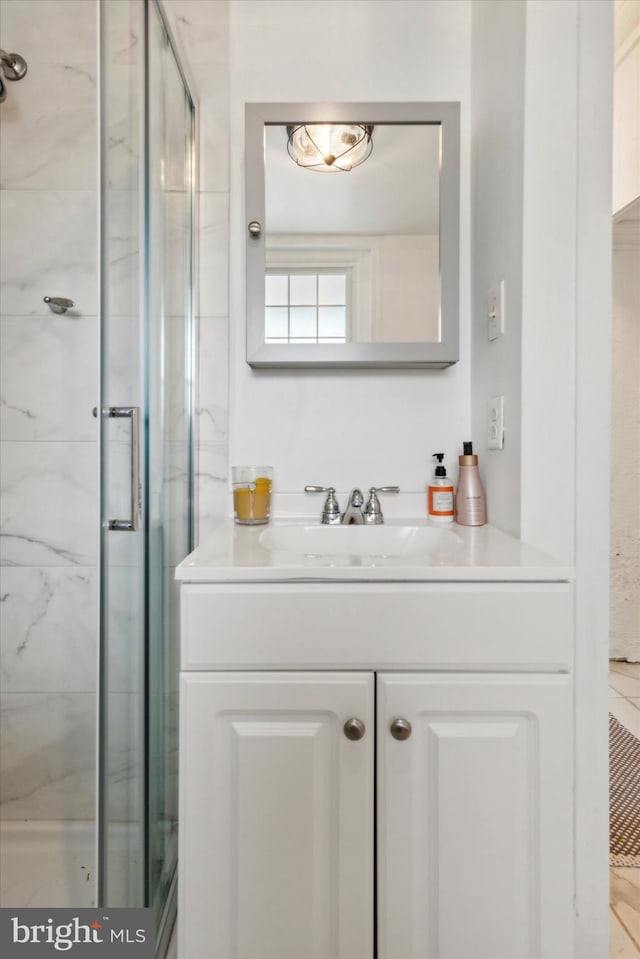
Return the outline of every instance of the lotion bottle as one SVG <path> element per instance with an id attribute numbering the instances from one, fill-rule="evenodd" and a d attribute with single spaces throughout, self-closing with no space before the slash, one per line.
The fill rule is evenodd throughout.
<path id="1" fill-rule="evenodd" d="M 444 453 L 432 454 L 437 464 L 431 482 L 428 487 L 427 503 L 428 507 L 428 516 L 431 521 L 442 523 L 454 522 L 454 490 L 452 482 L 447 478 L 446 469 L 443 464 Z"/>
<path id="2" fill-rule="evenodd" d="M 455 503 L 455 516 L 458 524 L 468 526 L 481 526 L 486 524 L 487 520 L 485 496 L 478 470 L 478 456 L 473 454 L 471 441 L 463 443 L 463 455 L 459 456 L 459 477 Z"/>

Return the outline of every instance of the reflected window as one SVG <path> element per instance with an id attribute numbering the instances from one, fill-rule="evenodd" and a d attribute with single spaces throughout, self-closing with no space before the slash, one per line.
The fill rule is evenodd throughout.
<path id="1" fill-rule="evenodd" d="M 265 280 L 265 342 L 273 344 L 300 343 L 345 343 L 349 340 L 350 325 L 351 277 L 349 271 L 287 270 L 281 269 L 267 269 Z"/>

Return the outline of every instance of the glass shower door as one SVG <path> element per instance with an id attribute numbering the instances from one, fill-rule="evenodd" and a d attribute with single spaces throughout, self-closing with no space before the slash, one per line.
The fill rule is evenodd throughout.
<path id="1" fill-rule="evenodd" d="M 191 451 L 191 360 L 192 172 L 193 108 L 159 8 L 154 2 L 149 6 L 148 41 L 148 112 L 148 230 L 147 287 L 149 356 L 155 359 L 148 369 L 149 426 L 147 456 L 148 531 L 147 590 L 149 633 L 147 668 L 148 698 L 148 769 L 147 792 L 148 830 L 147 866 L 149 902 L 160 913 L 175 879 L 177 856 L 178 744 L 179 598 L 174 568 L 192 548 Z"/>
<path id="2" fill-rule="evenodd" d="M 107 1 L 100 4 L 100 499 L 100 601 L 98 788 L 98 904 L 112 906 L 143 906 L 145 891 L 145 634 L 146 630 L 145 587 L 146 520 L 141 479 L 146 468 L 144 436 L 148 423 L 143 362 L 146 351 L 143 287 L 144 140 L 140 124 L 144 113 L 144 8 L 141 3 Z M 132 411 L 130 416 L 113 415 L 119 411 Z"/>
<path id="3" fill-rule="evenodd" d="M 192 201 L 193 108 L 159 3 L 154 0 L 101 0 L 101 602 L 99 792 L 99 902 L 107 906 L 153 905 L 161 927 L 172 902 L 177 861 L 178 599 L 173 577 L 174 566 L 192 549 L 191 376 Z"/>

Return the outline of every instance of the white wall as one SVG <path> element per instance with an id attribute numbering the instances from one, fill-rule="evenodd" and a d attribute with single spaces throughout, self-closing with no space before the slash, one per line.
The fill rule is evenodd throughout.
<path id="1" fill-rule="evenodd" d="M 607 694 L 608 672 L 609 514 L 606 506 L 598 510 L 599 502 L 607 503 L 609 492 L 610 393 L 611 375 L 611 234 L 612 56 L 613 10 L 609 0 L 579 0 L 575 21 L 564 24 L 564 44 L 570 52 L 572 38 L 577 36 L 576 65 L 577 89 L 575 139 L 576 143 L 575 200 L 575 325 L 571 345 L 575 358 L 575 412 L 569 404 L 562 414 L 571 424 L 569 431 L 575 458 L 573 518 L 575 558 L 576 853 L 576 957 L 594 959 L 608 954 L 608 699 Z M 548 23 L 543 4 L 539 9 L 538 57 L 543 60 Z M 554 352 L 543 367 L 553 372 L 558 357 Z M 556 392 L 557 401 L 563 402 L 564 390 Z M 566 284 L 574 277 L 567 271 Z"/>
<path id="2" fill-rule="evenodd" d="M 490 522 L 518 536 L 520 531 L 522 302 L 524 109 L 526 4 L 521 0 L 476 0 L 472 6 L 472 207 L 471 400 L 473 433 L 481 458 Z M 504 335 L 491 342 L 488 337 L 487 293 L 502 280 L 505 284 Z M 487 451 L 488 399 L 504 395 L 504 450 Z"/>
<path id="3" fill-rule="evenodd" d="M 524 170 L 522 344 L 522 537 L 545 551 L 571 562 L 574 554 L 575 442 L 576 208 L 577 144 L 576 116 L 578 93 L 578 0 L 567 0 L 560 4 L 550 4 L 543 0 L 531 0 L 527 3 Z"/>
<path id="4" fill-rule="evenodd" d="M 231 354 L 231 461 L 272 463 L 277 491 L 299 492 L 306 483 L 332 484 L 342 491 L 358 485 L 398 483 L 403 491 L 423 492 L 431 471 L 431 452 L 445 450 L 451 466 L 463 440 L 470 439 L 469 392 L 469 141 L 470 7 L 468 0 L 434 0 L 425 4 L 398 0 L 364 3 L 353 0 L 308 0 L 304 3 L 255 0 L 232 0 L 230 8 L 231 140 L 231 256 L 230 286 Z M 245 363 L 244 245 L 245 241 L 243 140 L 245 101 L 454 100 L 462 102 L 461 273 L 461 361 L 447 371 L 319 371 L 254 371 Z M 301 495 L 299 500 L 313 513 L 320 504 Z"/>
<path id="5" fill-rule="evenodd" d="M 611 598 L 610 657 L 640 661 L 640 500 L 638 495 L 640 480 L 640 452 L 638 446 L 640 429 L 640 0 L 615 0 L 614 32 L 615 46 L 613 141 L 613 209 L 615 215 L 613 257 L 612 423 L 611 475 Z"/>
<path id="6" fill-rule="evenodd" d="M 574 558 L 575 436 L 576 226 L 577 220 L 576 178 L 578 145 L 575 120 L 578 91 L 578 0 L 550 3 L 545 0 L 476 0 L 473 5 L 472 76 L 472 172 L 473 222 L 472 265 L 472 426 L 481 451 L 485 444 L 488 399 L 493 395 L 505 396 L 505 450 L 483 452 L 483 463 L 490 521 L 570 563 Z M 488 341 L 486 293 L 503 278 L 505 282 L 505 334 L 500 339 Z"/>
<path id="7" fill-rule="evenodd" d="M 439 324 L 440 276 L 439 235 L 384 236 L 380 238 L 378 267 L 379 285 L 374 297 L 378 302 L 374 306 L 374 325 L 378 325 L 377 339 L 388 342 L 415 342 L 437 340 Z"/>
<path id="8" fill-rule="evenodd" d="M 631 661 L 640 661 L 640 447 L 638 441 L 640 430 L 640 199 L 635 203 L 635 219 L 624 220 L 614 226 L 612 367 L 615 372 L 612 385 L 611 504 L 611 603 L 610 654 L 612 658 L 627 658 Z"/>
<path id="9" fill-rule="evenodd" d="M 511 528 L 519 499 L 521 538 L 576 566 L 575 685 L 576 727 L 576 958 L 599 959 L 608 953 L 606 649 L 608 640 L 608 500 L 610 283 L 611 57 L 612 5 L 606 0 L 525 1 L 489 0 L 473 4 L 473 200 L 472 403 L 475 424 L 486 392 L 510 391 L 505 413 L 506 451 L 485 456 L 490 518 Z M 488 345 L 485 334 L 484 292 L 504 272 L 508 284 L 505 339 Z M 521 422 L 512 416 L 512 400 L 521 404 Z"/>

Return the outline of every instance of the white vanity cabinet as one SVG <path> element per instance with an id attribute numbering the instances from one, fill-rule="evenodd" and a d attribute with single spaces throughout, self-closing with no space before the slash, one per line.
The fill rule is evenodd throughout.
<path id="1" fill-rule="evenodd" d="M 571 656 L 572 590 L 569 582 L 198 583 L 182 583 L 181 761 L 179 959 L 374 959 L 569 959 L 573 954 L 573 759 Z"/>
<path id="2" fill-rule="evenodd" d="M 571 698 L 568 676 L 398 673 L 378 675 L 377 862 L 378 959 L 565 959 L 573 954 L 571 925 L 572 801 Z M 399 717 L 412 727 L 408 739 L 395 739 L 391 733 Z"/>
<path id="3" fill-rule="evenodd" d="M 374 764 L 374 678 L 372 673 L 204 673 L 184 674 L 181 684 L 181 726 L 188 731 L 182 742 L 181 768 L 182 790 L 180 866 L 180 956 L 186 959 L 353 959 L 373 956 Z M 362 724 L 362 738 L 352 741 L 344 735 L 344 722 L 355 719 Z"/>

